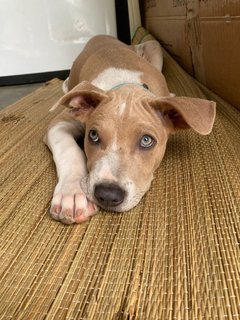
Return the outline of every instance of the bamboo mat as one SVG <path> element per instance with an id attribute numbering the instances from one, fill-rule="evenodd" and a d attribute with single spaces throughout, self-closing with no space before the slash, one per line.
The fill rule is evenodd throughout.
<path id="1" fill-rule="evenodd" d="M 204 97 L 202 91 L 211 99 L 215 99 L 218 103 L 216 123 L 210 136 L 201 136 L 190 130 L 175 135 L 169 141 L 166 154 L 150 190 L 137 207 L 130 212 L 122 214 L 101 213 L 93 217 L 91 221 L 80 225 L 66 226 L 50 219 L 48 212 L 52 194 L 56 181 L 55 167 L 50 153 L 42 141 L 48 123 L 60 110 L 53 113 L 47 111 L 61 95 L 61 81 L 54 80 L 0 113 L 0 181 L 1 185 L 0 246 L 0 319 L 34 320 L 47 319 L 107 320 L 130 319 L 152 320 L 189 319 L 240 319 L 240 257 L 239 246 L 240 148 L 240 115 L 238 111 L 203 87 L 201 91 L 195 82 L 165 53 L 164 70 L 171 92 L 181 95 Z"/>

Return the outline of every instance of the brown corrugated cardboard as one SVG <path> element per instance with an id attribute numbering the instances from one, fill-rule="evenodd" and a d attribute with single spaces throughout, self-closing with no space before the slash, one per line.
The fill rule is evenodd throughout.
<path id="1" fill-rule="evenodd" d="M 190 74 L 194 75 L 201 82 L 234 105 L 240 108 L 240 35 L 240 0 L 145 0 L 145 21 L 146 27 L 153 35 L 159 39 L 162 44 Z"/>

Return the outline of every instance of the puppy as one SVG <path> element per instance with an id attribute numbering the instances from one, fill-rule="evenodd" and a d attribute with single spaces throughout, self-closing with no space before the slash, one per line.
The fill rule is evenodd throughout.
<path id="1" fill-rule="evenodd" d="M 136 206 L 142 197 L 150 187 L 154 172 L 158 167 L 163 157 L 169 135 L 180 129 L 191 128 L 200 134 L 205 135 L 211 132 L 215 117 L 215 103 L 207 100 L 185 97 L 176 97 L 169 92 L 164 76 L 161 72 L 163 59 L 160 46 L 157 41 L 150 41 L 137 46 L 127 46 L 111 36 L 95 36 L 87 44 L 84 49 L 74 62 L 69 77 L 64 83 L 63 88 L 65 95 L 52 107 L 52 111 L 60 105 L 65 105 L 65 109 L 50 125 L 45 137 L 45 141 L 52 153 L 56 165 L 58 180 L 53 196 L 50 212 L 53 218 L 67 224 L 84 222 L 98 211 L 98 207 L 111 211 L 122 212 L 127 211 Z M 76 140 L 84 137 L 84 151 L 79 147 Z"/>

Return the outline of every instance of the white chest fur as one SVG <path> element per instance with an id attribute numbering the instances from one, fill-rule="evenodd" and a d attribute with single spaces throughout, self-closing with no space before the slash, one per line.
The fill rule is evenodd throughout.
<path id="1" fill-rule="evenodd" d="M 129 70 L 125 69 L 120 69 L 112 67 L 105 70 L 96 77 L 91 83 L 97 87 L 103 90 L 109 90 L 114 87 L 120 84 L 125 83 L 141 83 L 141 78 L 142 72 Z"/>

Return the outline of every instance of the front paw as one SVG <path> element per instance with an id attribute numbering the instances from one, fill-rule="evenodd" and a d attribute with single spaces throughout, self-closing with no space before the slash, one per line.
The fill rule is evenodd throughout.
<path id="1" fill-rule="evenodd" d="M 94 203 L 87 199 L 86 195 L 83 192 L 80 187 L 77 183 L 69 183 L 61 187 L 57 186 L 55 190 L 53 198 L 51 203 L 50 214 L 52 218 L 66 224 L 80 223 L 90 219 L 90 217 L 94 215 L 98 210 L 98 207 Z"/>

